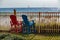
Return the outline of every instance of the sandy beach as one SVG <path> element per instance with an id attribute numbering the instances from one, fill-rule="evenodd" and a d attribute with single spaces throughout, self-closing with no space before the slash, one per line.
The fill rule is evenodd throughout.
<path id="1" fill-rule="evenodd" d="M 8 14 L 8 16 L 0 15 L 0 30 L 9 30 L 10 28 L 10 20 L 11 22 L 10 17 Z M 17 17 L 18 22 L 19 21 L 23 21 L 22 17 L 18 16 Z M 34 17 L 33 19 L 35 19 Z M 29 18 L 28 17 L 28 19 L 29 19 Z"/>

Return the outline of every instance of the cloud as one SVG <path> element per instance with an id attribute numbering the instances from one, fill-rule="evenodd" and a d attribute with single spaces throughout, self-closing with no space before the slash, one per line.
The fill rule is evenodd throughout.
<path id="1" fill-rule="evenodd" d="M 2 0 L 2 2 L 0 1 L 1 2 L 0 7 L 0 8 L 4 8 L 5 6 L 5 8 L 10 7 L 29 7 L 27 6 L 34 7 L 58 7 L 58 0 Z"/>

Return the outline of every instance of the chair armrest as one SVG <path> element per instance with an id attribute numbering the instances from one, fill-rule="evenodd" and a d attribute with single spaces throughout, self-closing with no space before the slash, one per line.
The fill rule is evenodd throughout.
<path id="1" fill-rule="evenodd" d="M 19 25 L 22 25 L 22 21 L 17 21 Z"/>
<path id="2" fill-rule="evenodd" d="M 32 26 L 36 23 L 33 22 L 35 21 L 33 20 L 29 22 L 29 25 Z"/>

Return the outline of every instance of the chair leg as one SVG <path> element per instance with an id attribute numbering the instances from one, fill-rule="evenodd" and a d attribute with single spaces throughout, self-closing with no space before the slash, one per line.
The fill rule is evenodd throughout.
<path id="1" fill-rule="evenodd" d="M 15 32 L 18 33 L 18 29 L 16 25 L 15 26 Z"/>
<path id="2" fill-rule="evenodd" d="M 20 25 L 20 32 L 22 32 L 22 25 Z"/>
<path id="3" fill-rule="evenodd" d="M 30 27 L 28 27 L 28 34 L 32 33 L 30 31 Z"/>

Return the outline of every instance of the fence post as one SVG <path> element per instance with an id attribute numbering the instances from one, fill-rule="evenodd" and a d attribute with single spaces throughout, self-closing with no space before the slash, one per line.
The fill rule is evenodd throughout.
<path id="1" fill-rule="evenodd" d="M 39 34 L 40 32 L 40 11 L 39 13 Z"/>
<path id="2" fill-rule="evenodd" d="M 16 17 L 16 10 L 14 8 L 14 14 Z"/>

